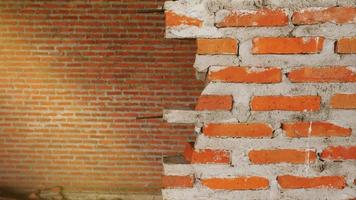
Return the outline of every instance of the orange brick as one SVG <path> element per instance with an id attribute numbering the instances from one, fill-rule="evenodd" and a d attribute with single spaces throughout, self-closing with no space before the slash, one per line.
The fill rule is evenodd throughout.
<path id="1" fill-rule="evenodd" d="M 203 185 L 211 189 L 233 190 L 258 190 L 267 189 L 269 186 L 269 180 L 263 177 L 260 177 L 252 176 L 250 177 L 246 177 L 226 178 L 217 178 L 203 179 L 202 182 Z"/>
<path id="2" fill-rule="evenodd" d="M 283 26 L 288 24 L 288 15 L 281 9 L 271 9 L 265 8 L 255 11 L 241 11 L 237 10 L 232 12 L 227 16 L 221 22 L 217 23 L 217 27 L 251 27 L 274 26 Z"/>
<path id="3" fill-rule="evenodd" d="M 300 122 L 284 123 L 282 124 L 282 128 L 285 132 L 288 137 L 293 137 L 295 138 L 312 136 L 317 137 L 322 137 L 339 136 L 343 137 L 350 136 L 352 131 L 351 128 L 346 128 L 327 122 L 317 121 L 315 122 Z M 310 132 L 309 134 L 309 130 L 310 128 Z"/>
<path id="4" fill-rule="evenodd" d="M 311 188 L 326 188 L 343 189 L 346 185 L 345 178 L 341 176 L 333 176 L 313 177 L 301 177 L 289 175 L 285 175 L 281 176 L 277 176 L 277 180 L 282 189 L 292 189 Z"/>
<path id="5" fill-rule="evenodd" d="M 318 53 L 322 50 L 324 41 L 324 37 L 292 38 L 267 37 L 261 38 L 253 38 L 253 44 L 252 53 L 255 54 L 295 54 Z"/>
<path id="6" fill-rule="evenodd" d="M 166 11 L 165 14 L 165 19 L 166 25 L 167 27 L 171 27 L 183 25 L 194 26 L 201 27 L 202 25 L 202 21 L 198 19 L 182 15 L 177 14 L 172 11 Z"/>
<path id="7" fill-rule="evenodd" d="M 238 41 L 234 39 L 230 38 L 214 39 L 206 39 L 198 38 L 197 41 L 197 54 L 206 54 L 210 55 L 219 54 L 228 54 L 237 55 L 238 53 Z"/>
<path id="8" fill-rule="evenodd" d="M 204 135 L 209 136 L 217 137 L 221 136 L 226 137 L 271 137 L 272 135 L 272 128 L 268 124 L 260 123 L 237 123 L 233 124 L 231 123 L 229 124 L 207 124 L 207 125 L 203 127 L 203 131 Z"/>
<path id="9" fill-rule="evenodd" d="M 352 54 L 356 53 L 356 37 L 352 37 L 350 38 L 343 38 L 337 41 L 336 46 L 336 52 L 342 54 Z"/>
<path id="10" fill-rule="evenodd" d="M 356 82 L 356 73 L 355 73 L 350 69 L 346 67 L 324 67 L 320 68 L 314 67 L 303 67 L 292 71 L 288 74 L 288 78 L 289 78 L 291 82 L 298 82 L 296 83 L 303 82 Z"/>
<path id="11" fill-rule="evenodd" d="M 331 146 L 325 149 L 324 149 L 321 155 L 322 160 L 323 159 L 330 160 L 355 160 L 356 158 L 356 146 Z"/>
<path id="12" fill-rule="evenodd" d="M 210 163 L 229 164 L 230 162 L 230 154 L 228 151 L 220 150 L 216 150 L 207 149 L 203 150 L 195 151 L 192 153 L 192 158 L 191 163 L 195 163 L 206 164 Z"/>
<path id="13" fill-rule="evenodd" d="M 348 7 L 332 7 L 328 8 L 312 8 L 304 9 L 294 13 L 292 17 L 292 20 L 293 24 L 313 24 L 329 22 L 334 23 L 340 24 L 351 23 L 355 23 L 356 21 L 356 8 Z"/>
<path id="14" fill-rule="evenodd" d="M 282 77 L 281 70 L 278 68 L 272 67 L 268 68 L 264 68 L 252 69 L 248 67 L 228 67 L 218 71 L 210 71 L 208 77 L 209 81 L 231 82 L 238 83 L 276 83 L 281 82 Z"/>
<path id="15" fill-rule="evenodd" d="M 163 176 L 162 179 L 162 187 L 165 188 L 192 188 L 193 186 L 194 180 L 193 176 Z"/>
<path id="16" fill-rule="evenodd" d="M 204 95 L 199 97 L 198 102 L 196 106 L 195 110 L 230 110 L 232 109 L 232 105 L 233 99 L 231 95 L 226 95 L 222 96 L 216 95 Z"/>
<path id="17" fill-rule="evenodd" d="M 267 111 L 274 110 L 295 111 L 316 111 L 320 109 L 320 104 L 321 100 L 320 96 L 256 96 L 252 98 L 251 105 L 251 109 L 254 111 Z"/>
<path id="18" fill-rule="evenodd" d="M 266 164 L 285 163 L 302 164 L 315 162 L 317 156 L 315 151 L 308 151 L 289 149 L 273 149 L 271 150 L 254 150 L 250 151 L 248 155 L 251 162 L 251 163 L 256 164 Z"/>
<path id="19" fill-rule="evenodd" d="M 356 109 L 356 94 L 334 94 L 336 95 L 332 96 L 330 103 L 332 108 L 341 109 Z"/>
<path id="20" fill-rule="evenodd" d="M 193 153 L 194 151 L 194 143 L 190 142 L 188 143 L 186 143 L 184 151 L 184 156 L 185 160 L 188 160 L 186 161 L 191 162 Z"/>

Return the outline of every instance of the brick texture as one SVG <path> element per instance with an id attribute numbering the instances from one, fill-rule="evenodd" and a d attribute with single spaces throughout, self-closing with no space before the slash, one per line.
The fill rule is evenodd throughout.
<path id="1" fill-rule="evenodd" d="M 177 14 L 171 11 L 166 11 L 165 14 L 165 22 L 167 27 L 171 27 L 183 25 L 194 26 L 200 27 L 202 25 L 202 21 L 201 20 L 190 17 L 189 17 L 182 15 Z"/>
<path id="2" fill-rule="evenodd" d="M 238 41 L 234 39 L 230 38 L 214 39 L 208 39 L 200 38 L 202 39 L 197 39 L 197 53 L 200 54 L 206 54 L 210 55 L 219 54 L 226 54 L 237 55 L 238 53 Z"/>
<path id="3" fill-rule="evenodd" d="M 282 128 L 285 132 L 288 137 L 294 137 L 298 138 L 303 137 L 330 137 L 334 136 L 343 137 L 350 136 L 352 131 L 352 129 L 350 128 L 342 127 L 338 125 L 328 122 L 320 121 L 316 121 L 314 122 L 300 122 L 284 123 L 282 124 Z"/>
<path id="4" fill-rule="evenodd" d="M 302 54 L 300 53 L 309 54 L 318 53 L 323 49 L 324 38 L 320 37 L 298 38 L 281 38 L 267 37 L 262 38 L 256 38 L 252 40 L 253 44 L 252 53 L 255 54 Z"/>
<path id="5" fill-rule="evenodd" d="M 297 82 L 295 83 L 304 82 L 356 82 L 356 74 L 351 67 L 324 67 L 320 68 L 316 67 L 303 67 L 292 71 L 288 74 L 288 78 L 289 78 L 291 82 Z"/>
<path id="6" fill-rule="evenodd" d="M 281 70 L 278 68 L 273 67 L 269 68 L 260 68 L 254 69 L 246 67 L 228 67 L 221 70 L 215 71 L 210 71 L 208 77 L 210 81 L 224 82 L 241 83 L 276 83 L 281 82 L 282 77 Z"/>
<path id="7" fill-rule="evenodd" d="M 343 109 L 356 109 L 356 94 L 337 94 L 333 95 L 330 101 L 331 106 L 332 108 Z"/>
<path id="8" fill-rule="evenodd" d="M 356 21 L 356 8 L 348 7 L 332 7 L 328 8 L 313 8 L 303 9 L 294 13 L 292 17 L 292 22 L 299 25 L 304 24 L 315 24 L 328 22 L 340 24 L 351 23 L 355 23 Z"/>
<path id="9" fill-rule="evenodd" d="M 343 189 L 346 185 L 346 183 L 344 177 L 336 176 L 311 177 L 300 177 L 289 175 L 285 175 L 281 176 L 278 176 L 277 179 L 280 186 L 284 189 L 291 189 L 312 188 L 324 188 Z"/>
<path id="10" fill-rule="evenodd" d="M 191 188 L 193 187 L 194 179 L 192 176 L 163 176 L 162 179 L 162 187 L 165 188 Z"/>
<path id="11" fill-rule="evenodd" d="M 306 150 L 306 151 L 301 150 L 287 149 L 275 149 L 271 150 L 253 150 L 248 153 L 249 158 L 252 164 L 265 164 L 284 163 L 303 164 L 307 163 L 311 163 L 315 162 L 317 156 L 315 151 Z"/>
<path id="12" fill-rule="evenodd" d="M 251 109 L 255 111 L 265 111 L 274 110 L 295 111 L 316 111 L 320 109 L 320 104 L 321 98 L 318 96 L 256 96 L 252 98 L 251 103 Z"/>
<path id="13" fill-rule="evenodd" d="M 257 190 L 266 189 L 269 187 L 269 183 L 268 179 L 261 177 L 257 177 L 251 176 L 253 177 L 246 177 L 226 178 L 219 178 L 203 179 L 202 182 L 203 185 L 211 189 L 233 190 Z"/>
<path id="14" fill-rule="evenodd" d="M 336 43 L 336 52 L 342 54 L 352 54 L 356 53 L 356 37 L 351 37 L 349 38 L 345 38 L 339 39 Z"/>
<path id="15" fill-rule="evenodd" d="M 160 193 L 162 168 L 161 161 L 162 155 L 173 155 L 183 151 L 185 141 L 192 138 L 192 125 L 170 125 L 159 119 L 135 120 L 139 116 L 162 116 L 162 109 L 171 106 L 193 108 L 204 85 L 196 80 L 192 68 L 196 46 L 193 41 L 173 40 L 164 39 L 165 22 L 162 13 L 138 13 L 143 9 L 155 9 L 163 5 L 164 0 L 124 1 L 109 0 L 101 1 L 64 1 L 22 0 L 24 1 L 0 1 L 0 150 L 0 188 L 13 188 L 20 192 L 62 186 L 65 191 L 77 191 L 119 193 Z"/>
<path id="16" fill-rule="evenodd" d="M 230 162 L 230 154 L 228 151 L 220 150 L 216 150 L 206 149 L 204 150 L 197 150 L 193 151 L 192 156 L 191 162 L 194 163 L 206 164 L 210 163 L 221 164 L 229 164 Z"/>
<path id="17" fill-rule="evenodd" d="M 322 154 L 321 152 L 321 157 L 322 159 L 333 160 L 356 160 L 356 146 L 331 146 L 323 150 Z"/>
<path id="18" fill-rule="evenodd" d="M 223 96 L 211 95 L 204 95 L 199 97 L 195 110 L 231 110 L 233 102 L 232 96 L 227 95 Z"/>
<path id="19" fill-rule="evenodd" d="M 272 135 L 272 129 L 268 124 L 258 123 L 241 123 L 235 124 L 229 123 L 231 124 L 208 124 L 204 126 L 203 131 L 204 135 L 215 137 L 250 137 L 254 138 L 263 137 L 271 137 Z"/>
<path id="20" fill-rule="evenodd" d="M 288 24 L 288 15 L 281 9 L 274 9 L 276 10 L 264 8 L 256 11 L 233 11 L 220 22 L 218 22 L 216 26 L 219 27 L 253 27 L 274 26 L 283 26 Z"/>

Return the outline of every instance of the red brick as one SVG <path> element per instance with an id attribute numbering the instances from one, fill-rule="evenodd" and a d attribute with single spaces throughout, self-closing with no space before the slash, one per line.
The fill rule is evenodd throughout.
<path id="1" fill-rule="evenodd" d="M 288 74 L 288 78 L 289 78 L 291 82 L 297 83 L 304 82 L 356 82 L 356 73 L 353 72 L 350 68 L 346 67 L 320 67 L 322 68 L 314 67 L 304 67 L 293 70 Z"/>
<path id="2" fill-rule="evenodd" d="M 290 38 L 268 37 L 263 37 L 259 38 L 253 38 L 253 44 L 252 53 L 255 54 L 309 54 L 318 53 L 323 49 L 324 38 L 322 37 Z"/>
<path id="3" fill-rule="evenodd" d="M 230 162 L 230 154 L 228 151 L 220 150 L 216 150 L 207 149 L 203 150 L 195 150 L 192 154 L 192 159 L 191 163 L 202 164 L 216 163 L 219 164 L 229 164 Z"/>
<path id="4" fill-rule="evenodd" d="M 175 13 L 172 11 L 165 11 L 165 19 L 166 25 L 167 27 L 171 27 L 183 25 L 194 26 L 198 27 L 202 26 L 202 21 L 198 19 L 182 15 Z"/>
<path id="5" fill-rule="evenodd" d="M 269 180 L 263 177 L 260 177 L 252 176 L 250 177 L 246 177 L 226 178 L 217 178 L 203 179 L 202 182 L 203 185 L 211 189 L 232 190 L 258 190 L 267 189 L 269 186 Z"/>
<path id="6" fill-rule="evenodd" d="M 270 125 L 262 123 L 238 123 L 232 124 L 234 123 L 226 124 L 214 124 L 210 123 L 203 127 L 203 131 L 204 135 L 208 136 L 217 137 L 254 137 L 252 138 L 259 137 L 271 137 L 272 135 L 272 131 L 273 131 Z"/>
<path id="7" fill-rule="evenodd" d="M 336 52 L 342 54 L 352 54 L 356 53 L 356 37 L 352 37 L 350 38 L 343 38 L 337 41 L 336 44 Z"/>
<path id="8" fill-rule="evenodd" d="M 315 151 L 298 150 L 290 149 L 273 149 L 269 150 L 253 150 L 248 153 L 248 156 L 252 164 L 266 164 L 285 163 L 301 164 L 310 163 L 314 163 L 316 159 L 317 156 Z"/>
<path id="9" fill-rule="evenodd" d="M 251 103 L 251 109 L 254 111 L 269 111 L 274 110 L 295 111 L 315 111 L 320 110 L 320 104 L 321 100 L 320 96 L 256 96 L 252 98 Z"/>
<path id="10" fill-rule="evenodd" d="M 226 110 L 228 111 L 232 109 L 233 100 L 232 96 L 228 95 L 221 96 L 217 95 L 204 95 L 199 97 L 198 102 L 196 106 L 195 110 Z"/>
<path id="11" fill-rule="evenodd" d="M 277 180 L 281 188 L 286 189 L 291 189 L 312 188 L 324 188 L 343 189 L 346 185 L 345 178 L 341 176 L 333 176 L 313 177 L 301 177 L 289 175 L 282 175 L 284 176 L 279 176 L 278 175 Z"/>
<path id="12" fill-rule="evenodd" d="M 194 180 L 193 176 L 163 176 L 162 179 L 162 187 L 165 188 L 192 188 L 193 186 Z"/>
<path id="13" fill-rule="evenodd" d="M 288 137 L 293 137 L 295 138 L 312 136 L 313 137 L 329 137 L 334 136 L 343 137 L 350 136 L 352 131 L 351 128 L 347 128 L 339 126 L 329 122 L 317 121 L 313 122 L 298 122 L 284 123 L 282 124 L 282 128 L 285 132 Z M 310 132 L 309 134 L 309 130 L 310 128 Z"/>
<path id="14" fill-rule="evenodd" d="M 356 94 L 336 94 L 334 95 L 333 95 L 330 101 L 331 107 L 337 109 L 356 109 Z"/>
<path id="15" fill-rule="evenodd" d="M 355 160 L 356 158 L 356 146 L 330 146 L 323 150 L 323 151 L 321 154 L 321 158 L 327 160 Z"/>
<path id="16" fill-rule="evenodd" d="M 252 27 L 275 26 L 284 26 L 288 24 L 288 15 L 281 9 L 274 9 L 263 8 L 265 9 L 260 9 L 256 11 L 241 11 L 239 10 L 233 11 L 220 22 L 218 22 L 216 26 L 219 27 Z"/>
<path id="17" fill-rule="evenodd" d="M 197 54 L 206 54 L 210 55 L 219 54 L 228 54 L 237 55 L 238 53 L 238 41 L 235 39 L 230 38 L 214 39 L 210 39 L 198 38 L 197 41 Z"/>
<path id="18" fill-rule="evenodd" d="M 315 24 L 328 22 L 340 24 L 351 23 L 355 23 L 356 21 L 356 8 L 348 7 L 331 7 L 329 8 L 309 8 L 298 11 L 294 13 L 292 17 L 292 21 L 293 23 L 298 25 L 303 24 Z"/>
<path id="19" fill-rule="evenodd" d="M 276 83 L 281 82 L 282 77 L 281 70 L 281 69 L 273 67 L 267 68 L 260 68 L 252 69 L 248 67 L 228 67 L 218 71 L 210 71 L 208 77 L 209 81 L 227 82 L 240 83 Z"/>
<path id="20" fill-rule="evenodd" d="M 188 143 L 186 143 L 184 151 L 184 157 L 186 161 L 191 162 L 192 160 L 192 158 L 194 150 L 194 143 L 190 142 Z"/>

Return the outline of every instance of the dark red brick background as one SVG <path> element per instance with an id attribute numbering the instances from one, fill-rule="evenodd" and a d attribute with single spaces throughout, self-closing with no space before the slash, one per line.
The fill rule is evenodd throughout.
<path id="1" fill-rule="evenodd" d="M 30 191 L 44 187 L 63 186 L 65 190 L 87 191 L 159 193 L 162 169 L 161 160 L 162 155 L 175 154 L 183 150 L 183 142 L 192 136 L 193 126 L 169 125 L 160 119 L 136 120 L 137 116 L 161 115 L 162 108 L 184 108 L 193 107 L 196 97 L 200 94 L 203 84 L 195 80 L 193 67 L 195 47 L 194 41 L 164 39 L 164 17 L 162 13 L 140 14 L 136 10 L 162 7 L 163 0 L 146 0 L 142 1 L 120 0 L 70 0 L 43 1 L 35 0 L 1 0 L 0 8 L 0 187 L 15 188 L 20 191 Z"/>

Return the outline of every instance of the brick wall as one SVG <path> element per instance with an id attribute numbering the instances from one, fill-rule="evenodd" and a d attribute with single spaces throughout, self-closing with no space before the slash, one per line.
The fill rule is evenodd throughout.
<path id="1" fill-rule="evenodd" d="M 248 1 L 179 0 L 165 2 L 167 38 L 197 38 L 195 69 L 206 76 L 207 83 L 194 110 L 166 110 L 164 115 L 169 123 L 194 123 L 197 136 L 195 143 L 188 143 L 181 156 L 168 156 L 164 160 L 163 198 L 169 200 L 264 199 L 323 200 L 328 199 L 341 200 L 356 199 L 356 55 L 356 1 L 288 1 L 282 0 Z"/>
<path id="2" fill-rule="evenodd" d="M 164 15 L 160 13 L 137 13 L 137 9 L 154 9 L 162 6 L 163 1 L 154 0 L 134 1 L 100 0 L 86 1 L 42 1 L 38 0 L 14 1 L 0 1 L 0 188 L 7 188 L 19 191 L 28 191 L 55 186 L 63 186 L 65 191 L 144 192 L 159 193 L 162 166 L 161 161 L 162 155 L 170 155 L 183 150 L 183 142 L 192 137 L 192 125 L 168 125 L 160 119 L 136 120 L 137 116 L 154 116 L 161 115 L 164 108 L 172 107 L 191 108 L 201 90 L 201 82 L 195 80 L 193 68 L 195 45 L 193 41 L 164 39 Z"/>

